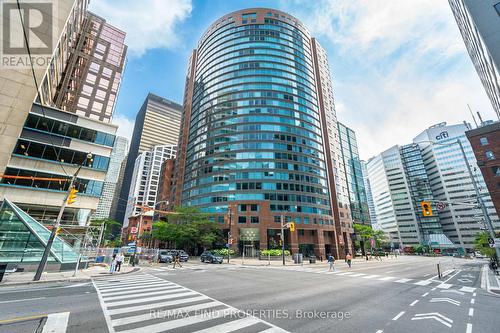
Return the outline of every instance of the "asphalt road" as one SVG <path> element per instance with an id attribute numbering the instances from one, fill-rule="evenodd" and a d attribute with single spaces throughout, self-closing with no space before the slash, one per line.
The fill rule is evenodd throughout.
<path id="1" fill-rule="evenodd" d="M 185 332 L 227 332 L 235 330 L 239 332 L 333 332 L 433 332 L 498 332 L 500 328 L 500 298 L 481 289 L 481 268 L 484 262 L 446 258 L 403 257 L 364 262 L 355 262 L 350 270 L 344 262 L 336 262 L 336 272 L 329 272 L 326 262 L 313 265 L 277 267 L 245 267 L 225 264 L 215 265 L 190 262 L 180 269 L 166 267 L 147 268 L 138 273 L 99 279 L 90 284 L 56 284 L 33 287 L 0 288 L 0 332 L 33 332 L 40 319 L 3 325 L 1 320 L 53 313 L 69 313 L 66 332 L 145 332 L 149 333 L 166 331 Z M 437 276 L 437 262 L 446 276 L 440 280 Z"/>

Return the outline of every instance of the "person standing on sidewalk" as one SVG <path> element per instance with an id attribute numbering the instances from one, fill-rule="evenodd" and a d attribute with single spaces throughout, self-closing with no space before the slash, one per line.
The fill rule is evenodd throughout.
<path id="1" fill-rule="evenodd" d="M 328 254 L 327 259 L 327 260 L 329 264 L 329 271 L 335 271 L 334 264 L 335 260 L 333 256 L 330 254 Z"/>
<path id="2" fill-rule="evenodd" d="M 116 268 L 116 262 L 117 264 L 116 256 L 115 252 L 112 257 L 112 259 L 110 265 L 110 274 L 113 274 Z"/>
<path id="3" fill-rule="evenodd" d="M 174 268 L 176 267 L 176 263 L 181 269 L 182 267 L 182 266 L 180 262 L 180 257 L 178 252 L 177 252 L 174 257 L 173 269 Z"/>
<path id="4" fill-rule="evenodd" d="M 349 252 L 346 256 L 346 261 L 348 265 L 349 268 L 351 268 L 352 261 L 352 257 L 350 253 Z"/>
<path id="5" fill-rule="evenodd" d="M 118 272 L 120 272 L 122 263 L 124 259 L 124 256 L 121 252 L 117 254 L 116 259 L 116 269 L 114 269 Z"/>

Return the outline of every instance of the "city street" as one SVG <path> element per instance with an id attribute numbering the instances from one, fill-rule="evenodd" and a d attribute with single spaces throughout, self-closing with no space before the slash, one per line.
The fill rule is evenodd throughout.
<path id="1" fill-rule="evenodd" d="M 355 261 L 351 270 L 344 261 L 336 261 L 336 271 L 330 273 L 326 262 L 301 266 L 240 266 L 241 259 L 233 259 L 231 265 L 204 264 L 194 261 L 184 264 L 183 268 L 173 269 L 167 265 L 145 268 L 137 273 L 94 279 L 92 283 L 48 284 L 0 288 L 0 332 L 35 332 L 36 327 L 60 322 L 50 317 L 63 317 L 62 325 L 67 325 L 67 332 L 161 332 L 165 331 L 186 332 L 263 332 L 332 332 L 411 332 L 423 329 L 427 332 L 494 332 L 500 323 L 496 313 L 500 305 L 500 297 L 481 289 L 483 261 L 446 258 L 408 257 L 366 261 Z M 439 261 L 446 276 L 438 280 L 436 266 Z M 40 317 L 50 315 L 41 322 Z"/>

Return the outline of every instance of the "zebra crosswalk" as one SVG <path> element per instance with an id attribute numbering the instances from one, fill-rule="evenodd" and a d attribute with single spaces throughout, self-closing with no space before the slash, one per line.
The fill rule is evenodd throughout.
<path id="1" fill-rule="evenodd" d="M 169 331 L 181 332 L 214 333 L 221 333 L 242 330 L 246 332 L 254 332 L 277 333 L 286 331 L 274 325 L 205 295 L 177 284 L 149 274 L 135 274 L 128 276 L 117 276 L 104 279 L 95 279 L 93 283 L 97 291 L 99 299 L 107 324 L 110 333 L 118 332 L 122 333 L 151 333 Z"/>
<path id="2" fill-rule="evenodd" d="M 287 266 L 281 267 L 276 266 L 267 268 L 310 273 L 332 275 L 332 276 L 353 277 L 369 280 L 374 280 L 406 284 L 411 284 L 419 286 L 434 286 L 441 289 L 456 289 L 464 292 L 473 293 L 476 289 L 476 288 L 446 283 L 430 279 L 425 280 L 406 278 L 400 278 L 392 276 L 386 276 L 378 274 L 363 273 L 356 271 L 352 271 L 340 270 L 330 271 L 324 267 L 315 267 L 315 268 L 299 266 Z"/>

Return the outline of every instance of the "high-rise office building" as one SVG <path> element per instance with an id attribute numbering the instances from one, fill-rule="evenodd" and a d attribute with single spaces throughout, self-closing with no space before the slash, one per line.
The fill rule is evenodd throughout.
<path id="1" fill-rule="evenodd" d="M 500 2 L 496 0 L 449 0 L 450 5 L 463 38 L 466 47 L 473 63 L 496 113 L 500 120 Z"/>
<path id="2" fill-rule="evenodd" d="M 120 198 L 122 186 L 124 181 L 124 177 L 127 159 L 127 155 L 126 153 L 124 159 L 122 162 L 120 167 L 120 171 L 116 185 L 115 189 L 115 193 L 113 199 L 110 210 L 110 219 L 118 221 L 118 209 L 122 209 L 125 213 L 127 200 L 122 198 Z"/>
<path id="3" fill-rule="evenodd" d="M 500 217 L 500 122 L 497 122 L 489 124 L 485 124 L 475 129 L 465 132 L 472 146 L 477 162 L 482 174 L 494 205 L 498 216 Z"/>
<path id="4" fill-rule="evenodd" d="M 355 134 L 353 130 L 338 122 L 339 139 L 342 155 L 342 163 L 341 165 L 345 171 L 347 182 L 347 189 L 349 201 L 349 205 L 352 219 L 354 223 L 365 224 L 370 224 L 370 219 L 369 210 L 361 162 L 359 155 L 357 142 Z"/>
<path id="5" fill-rule="evenodd" d="M 159 186 L 162 181 L 160 177 L 162 165 L 165 160 L 171 159 L 175 158 L 176 150 L 176 146 L 170 145 L 155 145 L 152 149 L 142 152 L 136 159 L 134 167 L 128 199 L 123 227 L 127 228 L 129 218 L 139 215 L 144 210 L 137 206 L 144 206 L 156 208 L 157 197 L 159 190 Z M 150 216 L 154 215 L 152 211 L 144 213 Z"/>
<path id="6" fill-rule="evenodd" d="M 434 199 L 447 204 L 443 209 L 438 211 L 440 222 L 444 232 L 457 247 L 469 250 L 473 250 L 475 234 L 485 229 L 484 220 L 481 210 L 476 205 L 476 194 L 466 166 L 467 162 L 471 167 L 475 181 L 478 186 L 489 215 L 496 230 L 500 230 L 500 223 L 482 175 L 471 147 L 464 133 L 471 128 L 466 124 L 448 125 L 441 123 L 428 128 L 416 137 L 413 142 L 419 144 L 426 170 L 433 194 Z M 457 140 L 461 142 L 466 155 L 466 161 L 464 158 Z"/>
<path id="7" fill-rule="evenodd" d="M 103 186 L 102 193 L 96 211 L 92 214 L 92 219 L 105 219 L 110 218 L 112 204 L 115 199 L 116 189 L 121 171 L 122 166 L 128 150 L 128 139 L 117 135 L 110 158 L 108 170 Z"/>
<path id="8" fill-rule="evenodd" d="M 182 115 L 182 106 L 165 98 L 149 93 L 144 102 L 136 117 L 133 134 L 131 139 L 129 152 L 127 158 L 125 172 L 117 209 L 116 221 L 126 221 L 126 201 L 122 200 L 128 200 L 131 189 L 131 182 L 137 157 L 142 153 L 150 150 L 156 145 L 170 145 L 177 146 L 177 142 L 179 137 L 180 124 Z"/>
<path id="9" fill-rule="evenodd" d="M 278 247 L 280 220 L 296 222 L 297 232 L 284 232 L 285 244 L 292 252 L 313 253 L 324 257 L 327 252 L 342 256 L 353 247 L 348 228 L 340 228 L 333 167 L 331 132 L 336 132 L 336 119 L 326 53 L 299 20 L 286 13 L 271 9 L 257 8 L 242 10 L 228 14 L 214 22 L 203 35 L 190 59 L 184 99 L 184 109 L 173 188 L 175 203 L 199 208 L 210 215 L 234 240 L 233 247 L 241 251 L 244 245 L 262 249 Z"/>
<path id="10" fill-rule="evenodd" d="M 124 43 L 126 33 L 109 24 L 102 18 L 87 11 L 78 31 L 78 37 L 73 45 L 65 63 L 65 69 L 56 80 L 52 80 L 47 76 L 41 85 L 41 102 L 78 115 L 106 122 L 111 121 L 125 64 L 125 58 L 127 47 Z"/>
<path id="11" fill-rule="evenodd" d="M 11 68 L 1 68 L 0 73 L 0 109 L 0 174 L 3 174 L 22 130 L 33 103 L 37 96 L 37 91 L 31 69 L 27 67 L 20 68 L 15 67 Z M 88 0 L 75 0 L 71 1 L 58 1 L 57 10 L 52 13 L 46 13 L 56 27 L 52 32 L 56 30 L 58 39 L 48 53 L 53 55 L 48 66 L 39 66 L 34 68 L 35 75 L 37 82 L 41 82 L 45 75 L 53 77 L 54 82 L 58 82 L 61 74 L 64 70 L 64 66 L 69 56 L 71 48 L 75 45 L 80 27 L 83 21 L 88 2 Z M 28 10 L 29 3 L 20 2 L 21 11 Z M 22 35 L 20 21 L 18 27 L 10 27 Z M 5 46 L 4 34 L 0 34 L 0 43 Z M 23 43 L 26 52 L 28 47 Z M 2 1 L 1 5 L 8 4 Z M 47 71 L 50 66 L 51 70 Z"/>
<path id="12" fill-rule="evenodd" d="M 71 87 L 82 86 L 87 77 L 80 70 L 76 70 L 74 60 L 83 57 L 79 52 L 81 46 L 85 44 L 88 48 L 86 55 L 89 60 L 94 56 L 99 57 L 99 50 L 91 47 L 92 43 L 84 32 L 87 24 L 89 15 L 86 11 L 88 1 L 75 1 L 72 5 L 70 13 L 66 17 L 66 23 L 54 50 L 48 69 L 43 77 L 39 79 L 40 87 L 39 95 L 34 95 L 28 110 L 18 113 L 24 116 L 22 130 L 18 135 L 17 141 L 11 152 L 11 156 L 7 163 L 0 187 L 0 198 L 6 197 L 36 218 L 43 221 L 52 222 L 56 217 L 68 186 L 69 180 L 76 170 L 79 164 L 84 164 L 76 181 L 76 187 L 80 193 L 76 202 L 67 208 L 63 217 L 63 224 L 86 224 L 91 214 L 97 207 L 108 168 L 117 126 L 107 123 L 100 118 L 56 107 L 58 96 L 70 94 Z M 71 91 L 72 95 L 78 97 L 81 91 Z M 107 93 L 114 90 L 111 85 L 105 88 Z M 79 59 L 78 64 L 84 63 L 87 59 Z M 86 159 L 88 153 L 92 154 L 92 159 Z M 71 81 L 65 80 L 71 72 Z M 63 7 L 70 2 L 64 2 Z"/>
<path id="13" fill-rule="evenodd" d="M 432 206 L 436 210 L 432 192 L 418 145 L 411 144 L 403 146 L 394 146 L 369 160 L 367 164 L 367 169 L 374 206 L 373 211 L 378 227 L 390 236 L 391 247 L 402 249 L 418 245 L 429 245 L 435 248 L 445 249 L 454 246 L 443 233 L 438 216 L 422 216 L 421 201 L 430 201 Z"/>
<path id="14" fill-rule="evenodd" d="M 366 161 L 361 161 L 361 165 L 363 180 L 365 188 L 369 212 L 370 224 L 371 224 L 373 228 L 378 228 L 375 211 L 375 207 L 374 205 L 373 198 L 370 181 L 368 176 L 367 163 Z"/>

